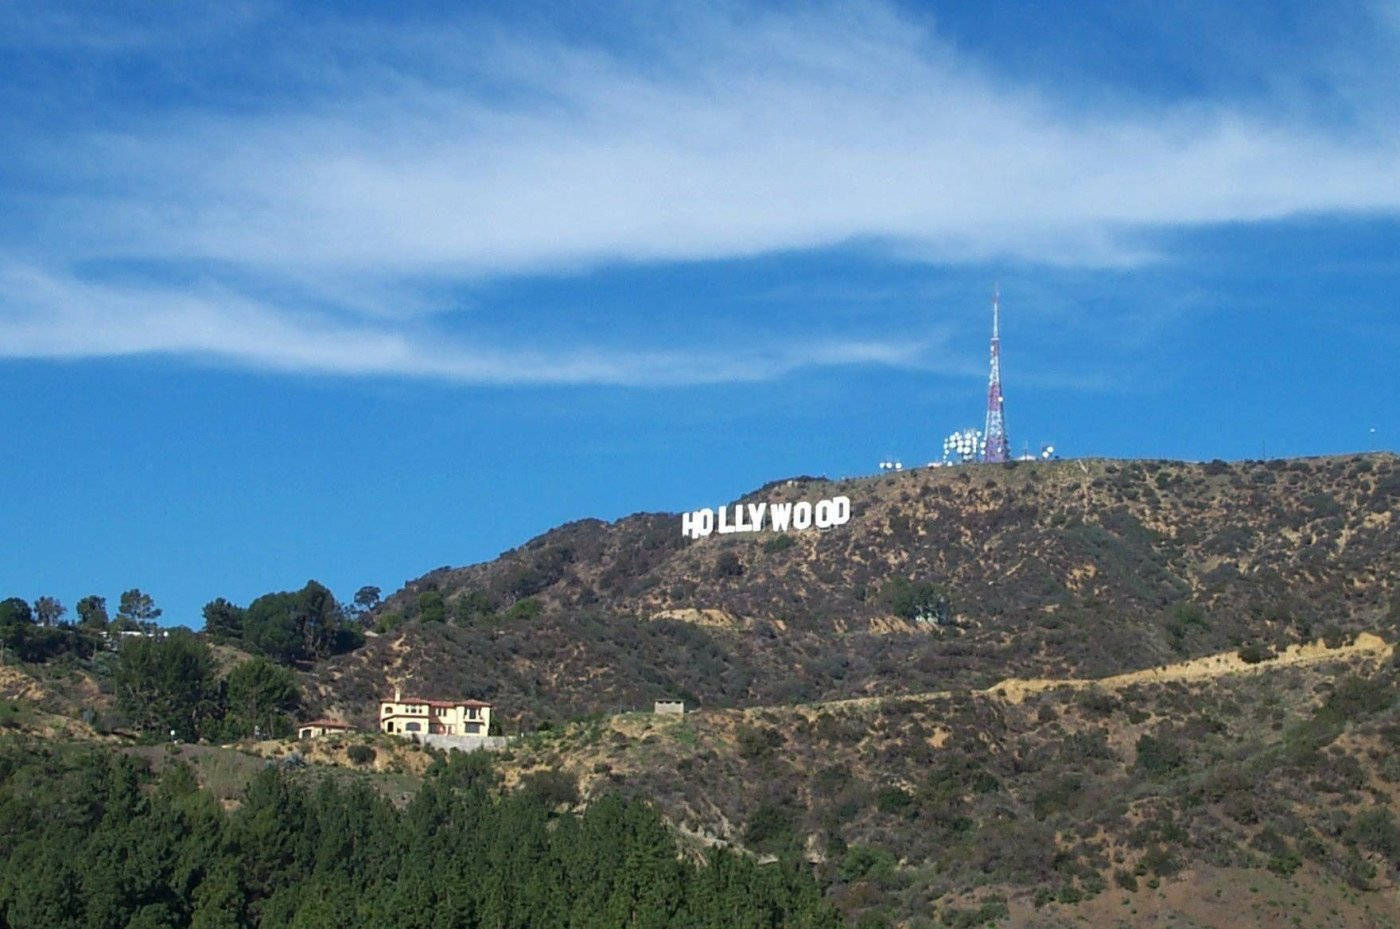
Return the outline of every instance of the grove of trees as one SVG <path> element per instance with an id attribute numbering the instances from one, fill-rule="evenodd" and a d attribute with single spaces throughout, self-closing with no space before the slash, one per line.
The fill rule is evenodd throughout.
<path id="1" fill-rule="evenodd" d="M 259 655 L 233 667 L 222 681 L 216 678 L 214 658 L 206 642 L 185 630 L 175 630 L 165 637 L 134 637 L 121 644 L 113 676 L 119 711 L 130 725 L 149 734 L 163 737 L 173 731 L 182 740 L 205 738 L 216 740 L 244 738 L 259 733 L 268 737 L 291 735 L 300 694 L 291 671 Z"/>
<path id="2" fill-rule="evenodd" d="M 65 609 L 53 597 L 40 597 L 33 608 L 22 598 L 12 597 L 0 601 L 0 659 L 39 663 L 66 655 L 82 658 L 89 657 L 98 646 L 99 640 L 89 632 L 60 621 Z"/>
<path id="3" fill-rule="evenodd" d="M 363 643 L 363 637 L 357 623 L 324 585 L 311 579 L 300 591 L 269 593 L 259 597 L 244 609 L 220 597 L 204 606 L 205 631 L 212 641 L 233 644 L 282 664 L 311 661 L 353 649 Z"/>
<path id="4" fill-rule="evenodd" d="M 91 595 L 81 598 L 76 605 L 77 623 L 66 620 L 67 607 L 55 597 L 46 595 L 36 598 L 32 605 L 19 597 L 0 599 L 0 660 L 17 660 L 30 663 L 43 663 L 59 658 L 89 659 L 104 643 L 104 633 L 113 628 L 121 630 L 155 630 L 155 619 L 162 614 L 151 597 L 136 587 L 121 594 L 121 606 L 115 620 L 109 620 L 105 597 Z"/>
<path id="5" fill-rule="evenodd" d="M 331 777 L 315 781 L 267 767 L 250 781 L 241 804 L 230 813 L 198 787 L 190 769 L 175 761 L 156 778 L 136 759 L 108 748 L 0 743 L 0 894 L 0 927 L 127 929 L 371 929 L 524 929 L 529 926 L 592 929 L 835 929 L 842 924 L 810 875 L 798 864 L 763 865 L 725 850 L 712 850 L 703 865 L 684 859 L 659 816 L 647 806 L 612 798 L 597 799 L 580 815 L 564 813 L 549 798 L 528 787 L 502 797 L 484 755 L 458 756 L 434 766 L 416 797 L 401 810 L 362 782 L 340 787 Z"/>
<path id="6" fill-rule="evenodd" d="M 948 599 L 936 584 L 925 581 L 916 582 L 904 577 L 895 577 L 889 581 L 881 591 L 882 600 L 894 615 L 913 621 L 946 624 L 951 620 L 951 609 Z"/>

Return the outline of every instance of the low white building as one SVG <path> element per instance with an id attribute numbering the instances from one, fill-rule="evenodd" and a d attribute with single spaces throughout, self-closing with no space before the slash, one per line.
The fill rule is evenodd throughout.
<path id="1" fill-rule="evenodd" d="M 301 723 L 298 727 L 298 737 L 302 739 L 316 738 L 327 735 L 354 731 L 354 727 L 342 721 L 327 719 L 319 719 Z"/>
<path id="2" fill-rule="evenodd" d="M 405 696 L 397 688 L 392 700 L 382 700 L 380 706 L 379 725 L 382 732 L 397 735 L 429 735 L 484 736 L 489 735 L 492 705 L 486 702 L 474 700 L 447 700 Z"/>

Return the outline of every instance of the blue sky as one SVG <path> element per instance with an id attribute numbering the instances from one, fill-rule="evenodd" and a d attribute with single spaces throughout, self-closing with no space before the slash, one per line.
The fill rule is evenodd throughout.
<path id="1" fill-rule="evenodd" d="M 344 598 L 364 583 L 390 589 L 434 566 L 483 560 L 567 519 L 717 504 L 779 475 L 868 473 L 883 456 L 927 462 L 951 429 L 981 423 L 990 290 L 1001 283 L 1008 425 L 1014 449 L 1053 441 L 1065 454 L 1202 458 L 1320 454 L 1397 446 L 1400 226 L 1400 4 L 1159 3 L 1093 3 L 600 4 L 446 5 L 115 4 L 11 3 L 0 6 L 0 476 L 0 515 L 13 539 L 0 562 L 0 595 L 152 593 L 170 621 L 198 625 L 200 605 L 323 580 Z"/>

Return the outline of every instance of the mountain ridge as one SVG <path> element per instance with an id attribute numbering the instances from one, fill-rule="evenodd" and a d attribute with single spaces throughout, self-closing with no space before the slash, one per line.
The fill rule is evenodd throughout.
<path id="1" fill-rule="evenodd" d="M 770 482 L 735 501 L 850 495 L 853 515 L 846 527 L 800 533 L 759 532 L 686 540 L 677 514 L 638 513 L 612 522 L 586 518 L 561 525 L 485 563 L 431 571 L 390 595 L 374 616 L 386 633 L 317 669 L 314 690 L 326 705 L 353 714 L 392 680 L 420 689 L 494 699 L 524 726 L 599 711 L 617 712 L 668 695 L 719 707 L 982 685 L 1004 676 L 1094 677 L 1248 644 L 1279 647 L 1323 633 L 1348 634 L 1393 626 L 1400 557 L 1393 512 L 1400 498 L 1400 465 L 1391 453 L 1260 462 L 1206 463 L 1096 459 L 923 469 L 859 479 L 795 478 Z M 946 618 L 930 623 L 892 604 L 899 585 L 922 585 L 947 602 Z"/>

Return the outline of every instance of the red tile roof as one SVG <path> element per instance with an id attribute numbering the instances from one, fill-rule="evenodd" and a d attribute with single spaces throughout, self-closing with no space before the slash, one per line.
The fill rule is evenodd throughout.
<path id="1" fill-rule="evenodd" d="M 475 700 L 445 700 L 406 696 L 397 701 L 386 699 L 381 702 L 396 702 L 404 704 L 424 704 L 439 708 L 453 708 L 459 706 L 478 708 L 489 708 L 493 704 Z"/>

